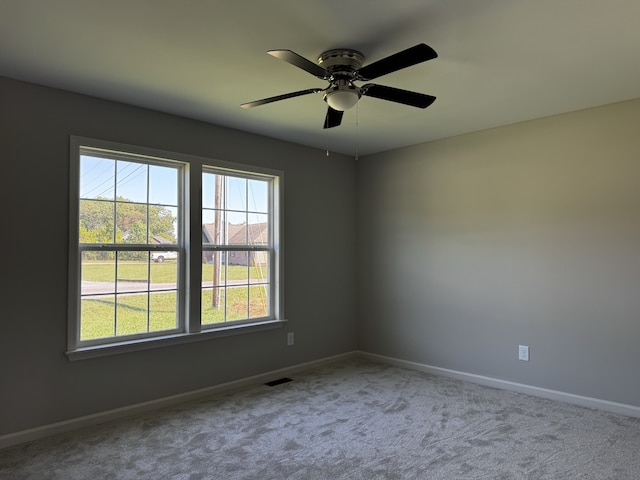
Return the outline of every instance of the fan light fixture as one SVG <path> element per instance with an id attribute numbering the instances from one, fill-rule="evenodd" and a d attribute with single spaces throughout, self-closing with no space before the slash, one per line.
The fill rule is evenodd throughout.
<path id="1" fill-rule="evenodd" d="M 356 104 L 360 97 L 359 92 L 354 88 L 347 88 L 345 89 L 339 88 L 328 92 L 325 96 L 325 100 L 328 105 L 335 110 L 340 111 L 345 111 L 351 108 Z"/>

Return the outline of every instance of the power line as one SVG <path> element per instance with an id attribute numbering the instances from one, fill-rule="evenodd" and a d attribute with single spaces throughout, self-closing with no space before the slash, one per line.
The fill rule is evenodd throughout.
<path id="1" fill-rule="evenodd" d="M 106 172 L 114 168 L 115 165 L 107 165 L 107 168 L 100 172 L 95 176 L 96 180 L 92 179 L 83 182 L 81 177 L 81 185 L 85 185 L 85 188 L 89 188 L 90 185 L 96 181 L 100 181 L 102 179 Z M 81 197 L 88 197 L 93 191 L 97 190 L 102 187 L 105 183 L 112 182 L 115 174 L 112 174 L 95 187 L 91 188 L 83 194 L 81 192 Z M 94 169 L 92 169 L 82 175 L 88 175 Z M 100 196 L 99 194 L 95 197 Z"/>

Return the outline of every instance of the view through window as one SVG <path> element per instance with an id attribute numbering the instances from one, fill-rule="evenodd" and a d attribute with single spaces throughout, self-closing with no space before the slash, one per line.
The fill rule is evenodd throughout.
<path id="1" fill-rule="evenodd" d="M 211 169 L 203 172 L 203 257 L 205 261 L 202 272 L 202 324 L 208 324 L 270 317 L 271 294 L 270 289 L 272 271 L 271 260 L 273 248 L 270 192 L 273 188 L 271 179 L 232 175 Z"/>
<path id="2" fill-rule="evenodd" d="M 142 341 L 175 338 L 224 329 L 282 322 L 281 227 L 280 205 L 282 174 L 276 171 L 76 137 L 72 137 L 70 260 L 69 352 Z M 198 177 L 202 185 L 192 188 L 188 182 Z M 197 245 L 185 239 L 201 238 Z"/>
<path id="3" fill-rule="evenodd" d="M 179 183 L 182 178 L 182 165 L 157 161 L 153 163 L 131 156 L 116 155 L 85 148 L 80 153 L 79 234 L 81 283 L 80 292 L 80 340 L 84 341 L 181 329 L 178 296 L 180 262 L 180 245 L 178 232 L 181 221 L 182 210 L 179 200 Z"/>

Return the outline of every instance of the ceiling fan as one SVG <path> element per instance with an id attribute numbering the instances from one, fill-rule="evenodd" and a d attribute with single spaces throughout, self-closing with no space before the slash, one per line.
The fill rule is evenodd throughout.
<path id="1" fill-rule="evenodd" d="M 242 104 L 242 108 L 250 108 L 286 99 L 324 91 L 323 99 L 329 106 L 322 128 L 332 128 L 340 125 L 344 112 L 355 105 L 362 95 L 425 109 L 435 101 L 435 97 L 415 92 L 370 83 L 357 87 L 354 82 L 372 80 L 382 76 L 437 57 L 437 53 L 427 45 L 422 43 L 362 67 L 365 57 L 361 52 L 351 49 L 332 49 L 321 54 L 316 64 L 290 50 L 271 50 L 267 53 L 330 83 L 326 88 L 312 88 L 280 95 Z"/>

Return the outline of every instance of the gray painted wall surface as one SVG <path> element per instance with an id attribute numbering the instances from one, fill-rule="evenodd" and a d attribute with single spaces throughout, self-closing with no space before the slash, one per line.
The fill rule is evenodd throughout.
<path id="1" fill-rule="evenodd" d="M 2 217 L 2 261 L 0 319 L 0 435 L 201 388 L 353 350 L 356 346 L 355 254 L 356 172 L 353 159 L 339 155 L 325 156 L 325 152 L 121 104 L 0 78 L 0 166 Z M 286 315 L 290 322 L 285 328 L 139 352 L 71 362 L 63 355 L 66 349 L 69 134 L 90 137 L 284 170 L 285 176 Z M 296 346 L 286 347 L 286 333 L 294 330 Z M 338 240 L 328 249 L 329 240 Z"/>
<path id="2" fill-rule="evenodd" d="M 640 99 L 485 131 L 367 157 L 358 163 L 359 245 L 359 318 L 360 348 L 366 351 L 429 365 L 633 405 L 640 406 L 640 134 Z M 518 361 L 518 344 L 530 345 L 530 363 Z"/>

